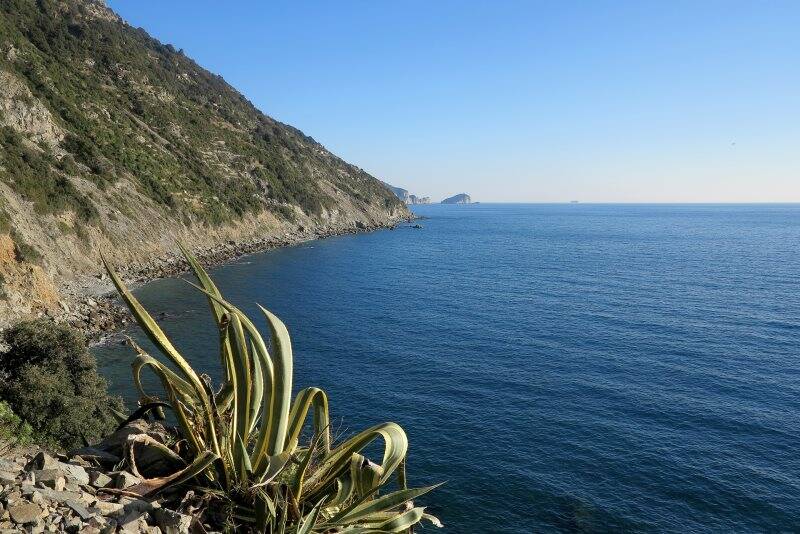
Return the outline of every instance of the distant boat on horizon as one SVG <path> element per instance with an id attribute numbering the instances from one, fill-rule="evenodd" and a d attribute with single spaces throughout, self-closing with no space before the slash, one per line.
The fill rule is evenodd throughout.
<path id="1" fill-rule="evenodd" d="M 577 200 L 571 200 L 570 203 L 573 204 L 577 204 L 580 202 Z"/>

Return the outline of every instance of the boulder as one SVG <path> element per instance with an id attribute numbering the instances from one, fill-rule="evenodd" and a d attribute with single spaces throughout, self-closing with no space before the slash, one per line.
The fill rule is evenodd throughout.
<path id="1" fill-rule="evenodd" d="M 9 514 L 13 522 L 19 525 L 25 525 L 37 523 L 42 513 L 42 509 L 37 504 L 29 502 L 21 502 L 10 507 L 9 508 Z"/>
<path id="2" fill-rule="evenodd" d="M 60 469 L 42 469 L 33 471 L 37 485 L 58 491 L 64 490 L 65 486 L 65 477 Z"/>
<path id="3" fill-rule="evenodd" d="M 58 468 L 59 462 L 47 453 L 41 451 L 37 453 L 25 467 L 25 470 L 30 471 L 37 470 L 54 469 Z"/>
<path id="4" fill-rule="evenodd" d="M 70 481 L 80 484 L 88 485 L 90 481 L 88 473 L 85 468 L 81 466 L 59 462 L 58 467 Z"/>

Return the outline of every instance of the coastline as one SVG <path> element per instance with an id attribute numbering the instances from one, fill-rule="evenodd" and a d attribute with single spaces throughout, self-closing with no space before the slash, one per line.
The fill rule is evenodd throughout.
<path id="1" fill-rule="evenodd" d="M 102 343 L 109 337 L 129 324 L 132 320 L 126 307 L 120 302 L 116 292 L 107 275 L 103 273 L 98 276 L 84 276 L 64 285 L 60 314 L 47 314 L 58 322 L 66 323 L 82 331 L 90 346 Z M 411 223 L 419 218 L 413 215 L 394 217 L 380 223 L 356 223 L 352 225 L 330 226 L 314 229 L 301 228 L 287 232 L 280 236 L 271 235 L 249 240 L 223 242 L 204 249 L 192 251 L 205 267 L 214 267 L 234 261 L 248 255 L 333 237 L 400 228 L 403 223 Z M 134 265 L 129 267 L 115 266 L 125 283 L 134 288 L 155 280 L 178 276 L 188 271 L 188 265 L 177 250 L 144 264 Z"/>

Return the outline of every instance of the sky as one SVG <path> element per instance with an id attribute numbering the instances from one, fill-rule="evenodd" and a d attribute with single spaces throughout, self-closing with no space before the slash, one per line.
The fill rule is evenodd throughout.
<path id="1" fill-rule="evenodd" d="M 206 69 L 221 75 L 266 114 L 297 127 L 346 160 L 388 182 L 435 201 L 463 191 L 484 202 L 800 202 L 800 2 L 794 1 L 514 1 L 314 1 L 108 0 L 108 4 L 131 25 L 145 28 L 151 35 L 184 51 Z"/>

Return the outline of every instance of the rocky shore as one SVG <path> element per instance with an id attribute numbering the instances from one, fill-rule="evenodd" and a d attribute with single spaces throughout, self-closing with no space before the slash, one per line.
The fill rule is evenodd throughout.
<path id="1" fill-rule="evenodd" d="M 100 341 L 107 335 L 125 326 L 130 319 L 130 314 L 120 302 L 108 277 L 103 273 L 95 277 L 85 276 L 65 286 L 62 290 L 61 310 L 52 317 L 59 322 L 65 322 L 83 331 L 89 341 L 93 343 Z M 299 227 L 280 236 L 271 236 L 245 241 L 227 241 L 204 250 L 193 251 L 204 266 L 215 266 L 238 259 L 246 255 L 298 244 L 313 240 L 343 235 L 363 233 L 384 229 L 394 229 L 405 223 L 412 223 L 415 217 L 403 217 L 380 224 L 357 221 L 351 226 L 312 228 Z M 189 266 L 177 251 L 154 259 L 146 263 L 129 266 L 115 266 L 126 282 L 133 286 L 161 278 L 177 276 L 187 271 Z"/>

